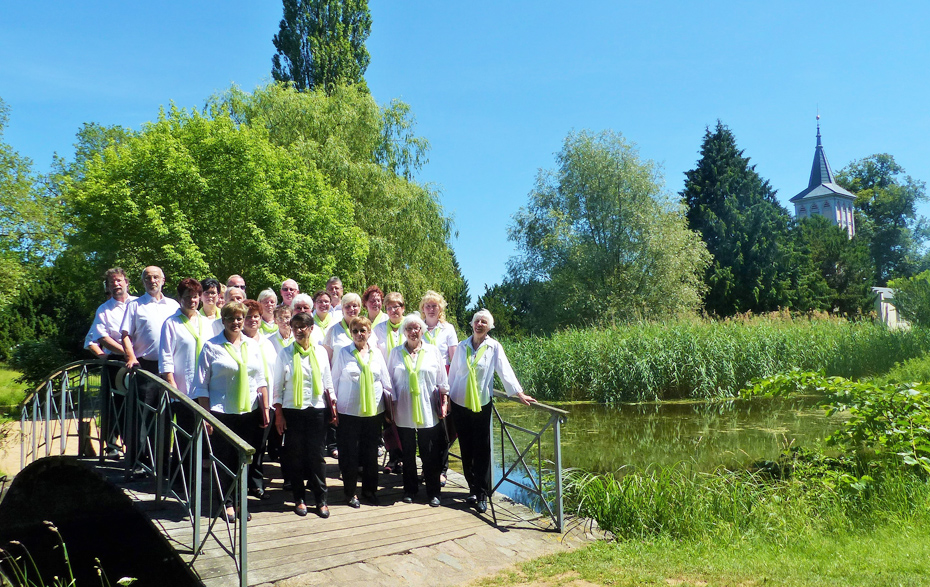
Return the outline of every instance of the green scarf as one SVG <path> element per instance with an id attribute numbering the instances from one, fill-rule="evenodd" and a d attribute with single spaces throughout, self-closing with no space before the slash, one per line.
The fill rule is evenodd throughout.
<path id="1" fill-rule="evenodd" d="M 184 313 L 179 311 L 180 320 L 194 339 L 196 342 L 196 353 L 194 367 L 194 373 L 196 373 L 200 354 L 203 346 L 203 343 L 206 338 L 203 334 L 203 328 L 205 320 L 198 320 L 198 333 L 195 329 L 188 317 Z"/>
<path id="2" fill-rule="evenodd" d="M 313 318 L 315 322 L 320 328 L 324 330 L 329 327 L 331 322 L 331 318 L 332 314 L 327 312 L 326 318 L 323 320 L 320 319 L 318 315 L 314 314 Z"/>
<path id="3" fill-rule="evenodd" d="M 402 322 L 397 324 L 396 326 L 388 319 L 387 324 L 386 332 L 387 338 L 386 347 L 389 355 L 392 350 L 398 344 L 395 340 L 394 335 L 402 324 Z"/>
<path id="4" fill-rule="evenodd" d="M 273 322 L 269 324 L 262 320 L 260 326 L 260 330 L 263 334 L 267 335 L 272 334 L 278 331 L 277 325 Z"/>
<path id="5" fill-rule="evenodd" d="M 429 343 L 435 346 L 436 344 L 436 338 L 437 334 L 430 332 L 428 326 L 424 332 L 424 336 Z M 438 323 L 434 330 L 435 331 L 441 329 Z"/>
<path id="6" fill-rule="evenodd" d="M 214 312 L 214 316 L 212 317 L 206 316 L 203 309 L 199 309 L 199 314 L 204 317 L 211 320 L 221 320 L 220 312 L 220 308 L 216 307 Z"/>
<path id="7" fill-rule="evenodd" d="M 374 380 L 371 368 L 372 351 L 369 349 L 369 359 L 367 364 L 363 362 L 356 347 L 352 352 L 361 370 L 360 385 L 360 392 L 361 412 L 362 416 L 374 416 L 377 412 L 377 406 L 374 395 Z"/>
<path id="8" fill-rule="evenodd" d="M 478 388 L 476 366 L 487 349 L 487 345 L 482 346 L 475 355 L 474 360 L 472 360 L 472 348 L 471 344 L 466 344 L 466 363 L 468 370 L 466 386 L 466 395 L 465 399 L 467 408 L 474 412 L 481 412 L 480 396 Z"/>
<path id="9" fill-rule="evenodd" d="M 420 425 L 424 424 L 424 416 L 422 406 L 420 400 L 421 392 L 418 378 L 421 368 L 423 357 L 426 353 L 422 347 L 419 351 L 415 369 L 409 353 L 405 347 L 403 350 L 403 360 L 408 373 L 409 388 L 411 399 L 413 420 L 415 424 Z"/>
<path id="10" fill-rule="evenodd" d="M 309 350 L 304 350 L 296 340 L 293 344 L 293 376 L 292 380 L 294 409 L 303 409 L 303 396 L 304 376 L 300 357 L 309 357 L 312 370 L 312 401 L 315 403 L 322 393 L 322 378 L 318 360 L 316 356 L 314 345 L 311 343 Z"/>
<path id="11" fill-rule="evenodd" d="M 243 414 L 251 411 L 250 392 L 249 386 L 247 365 L 248 359 L 247 344 L 245 340 L 242 340 L 240 347 L 241 360 L 236 354 L 234 345 L 229 342 L 224 343 L 224 347 L 229 354 L 238 365 L 238 373 L 236 378 L 237 386 L 237 403 L 238 413 Z"/>

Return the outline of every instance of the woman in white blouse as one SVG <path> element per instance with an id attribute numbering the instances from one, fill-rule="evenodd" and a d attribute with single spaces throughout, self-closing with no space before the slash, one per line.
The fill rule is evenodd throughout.
<path id="1" fill-rule="evenodd" d="M 500 377 L 507 395 L 516 397 L 526 405 L 535 403 L 535 399 L 525 394 L 499 342 L 489 337 L 488 333 L 494 326 L 493 317 L 487 309 L 480 309 L 473 317 L 471 323 L 473 335 L 458 345 L 453 355 L 449 373 L 451 410 L 458 436 L 461 451 L 463 471 L 469 486 L 469 496 L 465 500 L 483 514 L 487 509 L 487 499 L 490 494 L 491 453 L 490 436 L 492 387 L 495 373 Z"/>
<path id="2" fill-rule="evenodd" d="M 368 504 L 379 505 L 376 494 L 378 477 L 378 447 L 386 403 L 390 401 L 391 382 L 383 356 L 369 341 L 371 334 L 371 322 L 365 317 L 356 317 L 348 325 L 354 343 L 344 347 L 335 355 L 332 368 L 339 418 L 337 433 L 338 457 L 347 503 L 350 507 L 358 508 L 360 503 L 356 493 L 359 465 L 362 469 L 362 497 Z"/>
<path id="3" fill-rule="evenodd" d="M 455 326 L 446 321 L 445 312 L 447 303 L 441 293 L 429 289 L 422 297 L 419 306 L 419 310 L 424 320 L 426 327 L 424 338 L 428 343 L 437 347 L 445 362 L 447 373 L 458 342 Z M 442 473 L 440 477 L 441 486 L 445 486 L 448 467 L 448 445 L 455 441 L 457 435 L 452 418 L 447 418 L 443 421 L 446 428 L 447 445 L 443 455 Z"/>
<path id="4" fill-rule="evenodd" d="M 448 393 L 448 381 L 443 357 L 435 346 L 423 342 L 423 334 L 427 326 L 417 314 L 410 314 L 402 321 L 401 330 L 404 334 L 405 342 L 393 348 L 388 359 L 388 370 L 392 380 L 394 407 L 394 419 L 397 426 L 405 459 L 403 469 L 404 503 L 412 503 L 418 491 L 418 481 L 415 455 L 418 447 L 430 506 L 437 508 L 440 504 L 440 478 L 443 454 L 446 443 L 445 433 L 442 427 L 443 410 L 445 405 L 441 398 Z"/>
<path id="5" fill-rule="evenodd" d="M 373 330 L 377 346 L 387 360 L 393 348 L 401 344 L 404 339 L 401 324 L 404 319 L 405 304 L 402 294 L 397 291 L 386 294 L 384 306 L 389 319 L 375 325 Z"/>
<path id="6" fill-rule="evenodd" d="M 191 396 L 197 374 L 197 360 L 205 342 L 214 336 L 212 320 L 199 314 L 198 309 L 202 291 L 201 283 L 194 278 L 186 278 L 181 280 L 178 286 L 180 309 L 163 323 L 158 356 L 159 372 L 162 378 L 186 395 Z M 188 409 L 174 409 L 173 414 L 179 427 L 189 433 L 193 433 L 196 426 L 196 420 L 192 411 Z M 185 435 L 178 433 L 175 437 L 179 455 L 186 454 L 189 441 Z M 182 478 L 178 474 L 175 478 L 176 483 Z M 190 471 L 186 471 L 187 479 L 190 479 Z M 179 470 L 176 463 L 174 470 Z"/>
<path id="7" fill-rule="evenodd" d="M 290 324 L 295 340 L 279 352 L 275 369 L 275 382 L 273 386 L 273 400 L 276 412 L 275 424 L 279 434 L 284 435 L 286 429 L 286 441 L 283 447 L 282 467 L 292 487 L 295 504 L 295 514 L 306 517 L 308 511 L 305 502 L 305 479 L 315 499 L 317 515 L 323 518 L 329 517 L 325 471 L 324 450 L 326 400 L 324 396 L 329 395 L 332 403 L 333 383 L 327 354 L 324 348 L 312 342 L 311 331 L 314 327 L 314 320 L 309 314 L 300 313 L 292 317 Z"/>
<path id="8" fill-rule="evenodd" d="M 221 311 L 221 317 L 224 328 L 222 332 L 205 343 L 198 359 L 197 380 L 191 395 L 206 409 L 241 438 L 257 449 L 261 443 L 263 430 L 269 423 L 270 402 L 259 345 L 242 335 L 242 329 L 247 312 L 246 306 L 238 302 L 231 302 L 224 305 Z M 217 437 L 213 444 L 214 454 L 229 470 L 236 471 L 238 467 L 238 456 L 234 446 Z M 263 491 L 260 474 L 250 470 L 248 477 L 250 489 Z M 226 498 L 226 516 L 231 523 L 236 515 L 231 498 Z M 212 427 L 206 425 L 207 434 L 212 434 Z"/>
<path id="9" fill-rule="evenodd" d="M 345 294 L 341 299 L 343 317 L 340 321 L 334 324 L 327 330 L 322 344 L 327 350 L 332 364 L 341 349 L 352 345 L 353 341 L 349 328 L 351 321 L 359 315 L 362 307 L 361 299 L 358 294 L 350 292 Z"/>

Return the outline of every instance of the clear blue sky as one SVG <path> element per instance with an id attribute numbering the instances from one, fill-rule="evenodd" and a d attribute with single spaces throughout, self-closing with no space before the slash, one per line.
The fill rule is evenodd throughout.
<path id="1" fill-rule="evenodd" d="M 806 186 L 815 144 L 815 114 L 819 106 L 825 150 L 835 172 L 852 160 L 883 152 L 891 153 L 913 178 L 930 181 L 930 134 L 928 57 L 930 2 L 819 2 L 412 2 L 373 0 L 373 30 L 367 46 L 373 59 L 365 77 L 375 98 L 384 104 L 397 97 L 411 104 L 421 134 L 431 141 L 430 161 L 418 178 L 438 188 L 457 229 L 454 247 L 474 296 L 503 278 L 513 246 L 505 236 L 512 214 L 525 203 L 538 169 L 554 167 L 554 157 L 568 131 L 614 129 L 638 145 L 642 156 L 662 164 L 668 191 L 681 191 L 684 171 L 694 167 L 705 127 L 720 119 L 734 131 L 739 144 L 784 202 Z M 136 3 L 132 2 L 0 2 L 0 94 L 12 111 L 3 140 L 35 162 L 37 171 L 47 171 L 53 152 L 70 158 L 75 133 L 83 122 L 136 127 L 156 117 L 159 106 L 201 107 L 208 96 L 235 83 L 248 90 L 267 82 L 282 5 L 277 0 Z"/>

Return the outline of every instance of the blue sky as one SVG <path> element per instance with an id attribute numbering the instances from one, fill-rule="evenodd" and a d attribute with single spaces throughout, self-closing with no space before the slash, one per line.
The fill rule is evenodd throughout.
<path id="1" fill-rule="evenodd" d="M 696 164 L 705 127 L 721 119 L 784 203 L 807 185 L 815 141 L 815 115 L 819 107 L 825 150 L 834 170 L 872 153 L 889 152 L 915 179 L 930 180 L 930 117 L 927 113 L 930 3 L 820 2 L 417 2 L 373 0 L 373 25 L 368 47 L 373 59 L 365 77 L 375 98 L 383 104 L 397 97 L 411 104 L 421 134 L 431 141 L 430 161 L 417 178 L 440 191 L 446 210 L 453 215 L 457 234 L 453 244 L 474 296 L 503 278 L 513 247 L 505 235 L 513 213 L 526 202 L 539 168 L 553 168 L 555 155 L 569 131 L 614 129 L 639 146 L 641 156 L 661 164 L 670 193 L 683 189 L 683 173 Z M 207 97 L 234 84 L 248 90 L 268 81 L 282 4 L 274 0 L 139 3 L 103 1 L 71 2 L 0 2 L 0 94 L 12 111 L 3 139 L 45 172 L 54 152 L 70 158 L 75 133 L 84 121 L 138 127 L 156 117 L 159 106 L 201 107 Z"/>

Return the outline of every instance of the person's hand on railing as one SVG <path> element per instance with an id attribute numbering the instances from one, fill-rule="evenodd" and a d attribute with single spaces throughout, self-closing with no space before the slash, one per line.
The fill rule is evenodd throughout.
<path id="1" fill-rule="evenodd" d="M 518 392 L 515 397 L 522 403 L 528 406 L 533 403 L 537 403 L 536 399 L 522 392 Z"/>

